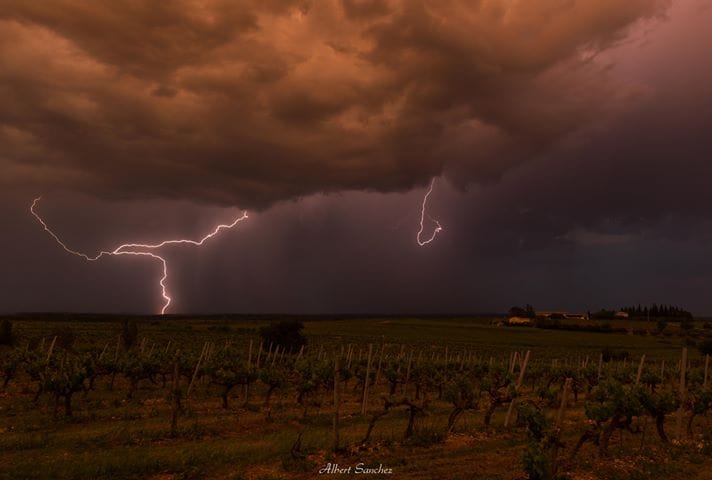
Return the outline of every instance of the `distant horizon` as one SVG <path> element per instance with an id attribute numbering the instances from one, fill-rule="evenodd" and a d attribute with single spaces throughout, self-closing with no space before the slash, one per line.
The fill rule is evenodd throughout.
<path id="1" fill-rule="evenodd" d="M 43 316 L 52 317 L 68 316 L 87 317 L 133 317 L 156 318 L 172 318 L 176 319 L 194 317 L 209 318 L 240 317 L 275 318 L 279 317 L 294 318 L 322 318 L 326 317 L 338 319 L 375 318 L 465 318 L 488 317 L 502 317 L 509 316 L 509 311 L 491 312 L 457 312 L 423 313 L 405 312 L 401 313 L 353 312 L 292 313 L 278 312 L 234 312 L 208 313 L 202 312 L 180 313 L 168 313 L 164 314 L 156 313 L 102 312 L 39 311 L 34 312 L 29 311 L 25 312 L 0 312 L 0 317 L 4 318 L 13 317 Z M 574 314 L 586 313 L 590 310 L 537 309 L 536 312 L 564 312 Z M 712 318 L 712 314 L 707 313 L 699 314 L 691 312 L 695 319 Z"/>

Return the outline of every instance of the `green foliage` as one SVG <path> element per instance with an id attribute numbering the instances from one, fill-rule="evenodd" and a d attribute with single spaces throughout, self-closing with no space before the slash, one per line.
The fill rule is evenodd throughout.
<path id="1" fill-rule="evenodd" d="M 540 441 L 544 438 L 545 430 L 549 425 L 543 411 L 530 403 L 523 403 L 518 406 L 517 413 L 517 425 L 526 427 L 529 437 L 534 440 Z"/>
<path id="2" fill-rule="evenodd" d="M 618 361 L 622 361 L 630 358 L 630 353 L 626 350 L 618 349 L 614 349 L 610 347 L 606 347 L 601 350 L 602 357 L 604 362 Z"/>
<path id="3" fill-rule="evenodd" d="M 260 381 L 268 387 L 268 395 L 274 390 L 284 388 L 288 383 L 287 371 L 280 365 L 267 365 L 260 370 L 259 377 Z"/>
<path id="4" fill-rule="evenodd" d="M 239 352 L 232 348 L 225 348 L 214 353 L 209 360 L 205 362 L 203 369 L 210 378 L 213 383 L 227 388 L 231 388 L 238 385 L 244 385 L 252 383 L 257 379 L 257 373 L 247 367 L 246 359 L 242 358 Z"/>
<path id="5" fill-rule="evenodd" d="M 456 376 L 450 381 L 446 385 L 443 396 L 444 399 L 461 408 L 476 408 L 480 396 L 480 392 L 476 387 L 475 383 L 467 374 L 461 374 Z"/>
<path id="6" fill-rule="evenodd" d="M 688 407 L 690 411 L 696 415 L 703 415 L 712 410 L 712 384 L 698 390 L 693 390 L 689 393 L 688 400 Z"/>
<path id="7" fill-rule="evenodd" d="M 527 449 L 522 458 L 522 466 L 529 480 L 552 480 L 552 475 L 549 462 L 539 443 L 534 442 L 530 442 Z"/>
<path id="8" fill-rule="evenodd" d="M 67 355 L 66 353 L 59 357 L 54 357 L 52 366 L 45 372 L 41 373 L 41 384 L 44 391 L 51 392 L 58 398 L 64 398 L 65 402 L 65 414 L 72 417 L 71 400 L 73 395 L 77 392 L 84 389 L 84 382 L 91 373 L 92 365 L 92 358 L 88 355 Z"/>
<path id="9" fill-rule="evenodd" d="M 73 348 L 76 341 L 77 337 L 73 329 L 68 326 L 63 326 L 55 329 L 52 334 L 53 337 L 56 337 L 56 342 L 55 347 L 60 349 L 69 350 Z"/>
<path id="10" fill-rule="evenodd" d="M 631 394 L 631 390 L 618 381 L 613 379 L 607 379 L 594 389 L 591 401 L 587 402 L 585 409 L 587 417 L 596 422 L 604 422 L 616 417 L 621 417 L 630 418 L 640 414 L 642 410 L 642 406 L 638 397 Z"/>
<path id="11" fill-rule="evenodd" d="M 543 410 L 530 403 L 523 403 L 518 406 L 517 413 L 517 425 L 526 427 L 528 439 L 528 446 L 522 457 L 522 466 L 529 480 L 553 480 L 557 478 L 557 455 L 559 448 L 563 446 L 559 440 L 559 431 L 550 424 L 545 415 Z"/>
<path id="12" fill-rule="evenodd" d="M 4 318 L 0 324 L 0 345 L 11 346 L 15 345 L 15 337 L 13 331 L 13 327 L 12 323 L 10 319 Z"/>
<path id="13" fill-rule="evenodd" d="M 406 362 L 402 359 L 387 359 L 383 368 L 383 375 L 389 384 L 390 386 L 389 391 L 390 395 L 395 394 L 398 385 L 405 383 L 405 376 L 407 367 Z"/>
<path id="14" fill-rule="evenodd" d="M 265 346 L 273 345 L 274 347 L 279 346 L 285 351 L 297 352 L 303 346 L 307 344 L 307 340 L 303 333 L 304 326 L 302 322 L 297 320 L 282 320 L 260 329 L 260 335 Z"/>
<path id="15" fill-rule="evenodd" d="M 654 392 L 640 388 L 636 390 L 637 398 L 641 406 L 653 416 L 660 415 L 665 415 L 676 410 L 678 405 L 678 401 L 676 395 L 670 391 Z"/>
<path id="16" fill-rule="evenodd" d="M 16 375 L 22 363 L 23 357 L 20 352 L 16 350 L 13 350 L 0 356 L 0 372 L 3 377 L 2 387 L 5 388 L 8 384 Z"/>

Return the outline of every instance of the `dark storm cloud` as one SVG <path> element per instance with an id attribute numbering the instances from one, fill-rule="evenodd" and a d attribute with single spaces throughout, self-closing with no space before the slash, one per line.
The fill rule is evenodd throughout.
<path id="1" fill-rule="evenodd" d="M 564 137 L 593 121 L 627 109 L 643 92 L 634 84 L 615 82 L 593 58 L 623 39 L 637 21 L 662 15 L 669 2 L 658 0 L 505 1 L 281 2 L 186 1 L 174 2 L 82 1 L 29 2 L 0 0 L 0 165 L 5 186 L 80 190 L 106 197 L 170 197 L 254 207 L 315 192 L 347 189 L 404 190 L 446 170 L 458 185 L 497 178 L 510 167 L 545 152 Z"/>

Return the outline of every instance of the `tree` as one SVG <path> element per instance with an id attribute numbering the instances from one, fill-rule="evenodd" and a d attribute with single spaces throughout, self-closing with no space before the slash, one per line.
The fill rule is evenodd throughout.
<path id="1" fill-rule="evenodd" d="M 282 320 L 260 329 L 260 335 L 264 344 L 267 346 L 271 345 L 274 347 L 279 346 L 285 351 L 296 351 L 308 342 L 302 332 L 304 326 L 302 322 L 297 320 Z"/>
<path id="2" fill-rule="evenodd" d="M 12 327 L 12 324 L 10 320 L 6 318 L 0 324 L 0 345 L 14 346 L 15 339 Z"/>
<path id="3" fill-rule="evenodd" d="M 526 304 L 524 308 L 518 306 L 514 306 L 509 309 L 509 315 L 513 317 L 534 318 L 536 317 L 536 313 L 534 307 L 530 304 Z"/>

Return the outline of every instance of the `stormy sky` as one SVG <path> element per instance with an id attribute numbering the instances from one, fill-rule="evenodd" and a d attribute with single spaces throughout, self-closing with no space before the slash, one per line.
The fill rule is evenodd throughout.
<path id="1" fill-rule="evenodd" d="M 44 196 L 37 210 L 67 245 L 90 255 L 129 242 L 198 237 L 247 210 L 251 218 L 199 247 L 185 245 L 165 247 L 159 253 L 168 261 L 169 312 L 404 313 L 460 313 L 504 311 L 514 304 L 532 303 L 538 308 L 584 310 L 651 302 L 679 304 L 699 314 L 712 314 L 712 75 L 712 6 L 708 0 L 664 0 L 296 1 L 175 1 L 59 0 L 51 2 L 0 1 L 0 311 L 157 312 L 160 308 L 160 265 L 148 258 L 110 257 L 91 263 L 63 251 L 28 212 L 33 197 Z M 416 242 L 422 198 L 432 177 L 438 177 L 427 210 L 444 228 L 434 242 L 422 248 Z M 427 235 L 435 225 L 426 218 Z"/>

